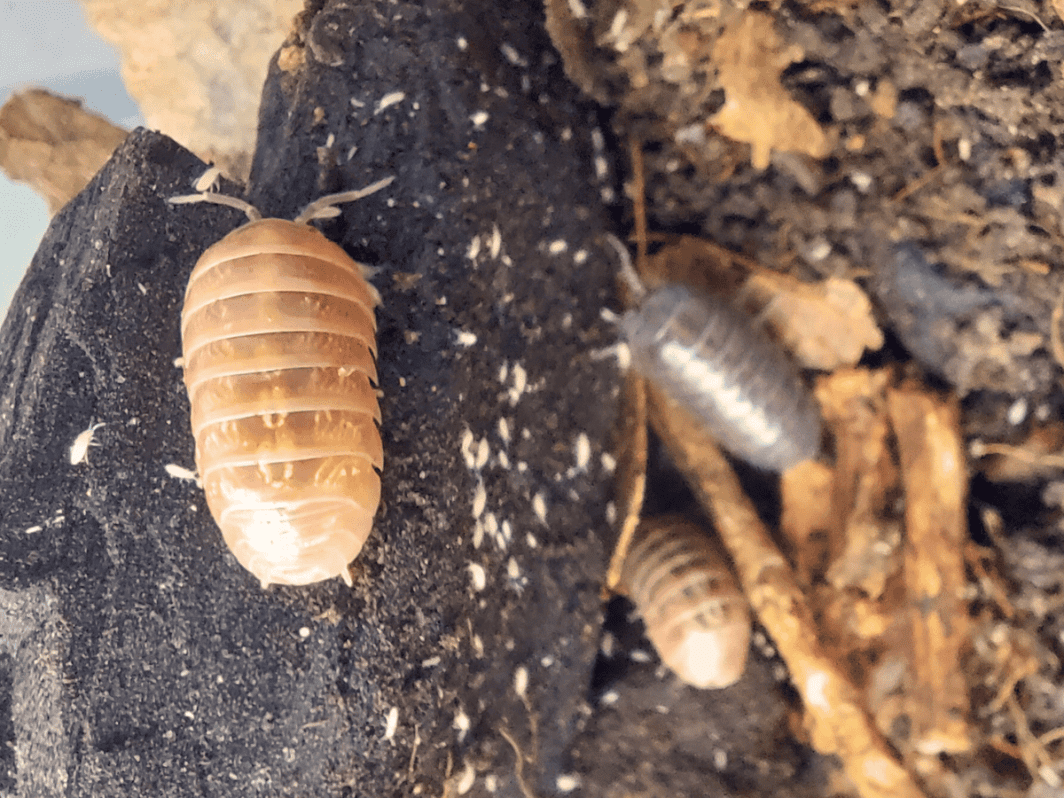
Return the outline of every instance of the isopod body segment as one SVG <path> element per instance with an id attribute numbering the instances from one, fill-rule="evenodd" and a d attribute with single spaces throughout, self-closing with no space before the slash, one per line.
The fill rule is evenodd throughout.
<path id="1" fill-rule="evenodd" d="M 682 284 L 666 284 L 647 293 L 637 308 L 624 314 L 620 322 L 629 350 L 633 368 L 696 417 L 728 451 L 757 467 L 779 472 L 818 454 L 821 436 L 821 420 L 818 406 L 786 354 L 739 310 L 719 299 L 696 293 Z"/>
<path id="2" fill-rule="evenodd" d="M 646 633 L 664 663 L 684 682 L 700 688 L 720 688 L 729 686 L 740 678 L 744 670 L 750 644 L 751 626 L 749 606 L 721 551 L 698 525 L 680 516 L 662 516 L 642 521 L 625 559 L 619 587 L 633 602 L 646 627 Z"/>
<path id="3" fill-rule="evenodd" d="M 197 464 L 209 508 L 235 558 L 262 582 L 301 585 L 340 576 L 350 583 L 348 564 L 358 555 L 370 532 L 380 497 L 383 457 L 376 383 L 375 307 L 380 297 L 364 277 L 364 268 L 310 225 L 270 218 L 244 224 L 207 250 L 199 259 L 189 279 L 181 321 L 185 382 L 189 395 Z"/>

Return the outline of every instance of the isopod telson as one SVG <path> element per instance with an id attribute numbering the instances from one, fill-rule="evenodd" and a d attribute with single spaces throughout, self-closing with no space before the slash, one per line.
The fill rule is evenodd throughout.
<path id="1" fill-rule="evenodd" d="M 628 346 L 632 367 L 691 413 L 714 435 L 722 446 L 736 456 L 766 470 L 782 471 L 817 454 L 820 448 L 821 422 L 818 406 L 786 354 L 740 311 L 722 300 L 699 294 L 681 284 L 666 284 L 647 292 L 640 285 L 621 245 L 615 243 L 628 272 L 625 277 L 642 296 L 637 308 L 624 314 L 619 322 Z"/>
<path id="2" fill-rule="evenodd" d="M 700 688 L 721 688 L 731 685 L 741 677 L 747 659 L 751 630 L 749 606 L 720 551 L 697 524 L 678 516 L 664 516 L 642 521 L 625 559 L 619 587 L 629 596 L 645 623 L 647 635 L 664 663 L 684 682 Z"/>
<path id="3" fill-rule="evenodd" d="M 309 205 L 294 221 L 266 218 L 244 201 L 212 192 L 171 198 L 170 203 L 214 202 L 243 210 L 251 220 L 202 253 L 190 277 L 182 313 L 184 378 L 189 395 L 197 464 L 210 510 L 235 558 L 266 586 L 272 583 L 303 585 L 339 576 L 351 585 L 348 564 L 358 555 L 370 532 L 379 500 L 383 449 L 379 431 L 380 411 L 374 387 L 377 377 L 374 309 L 380 297 L 366 279 L 366 269 L 308 224 L 311 220 L 337 215 L 336 203 L 357 200 L 387 186 L 391 177 L 360 190 L 326 196 Z"/>

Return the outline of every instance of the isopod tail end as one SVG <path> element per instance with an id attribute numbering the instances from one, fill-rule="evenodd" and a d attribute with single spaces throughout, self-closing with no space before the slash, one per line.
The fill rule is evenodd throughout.
<path id="1" fill-rule="evenodd" d="M 353 578 L 350 569 L 349 565 L 343 568 L 340 573 L 340 576 L 348 587 L 353 587 Z"/>
<path id="2" fill-rule="evenodd" d="M 722 624 L 717 628 L 690 630 L 674 651 L 662 652 L 670 655 L 666 663 L 682 681 L 700 689 L 721 689 L 735 684 L 743 675 L 748 656 L 750 620 L 745 614 L 739 618 Z"/>

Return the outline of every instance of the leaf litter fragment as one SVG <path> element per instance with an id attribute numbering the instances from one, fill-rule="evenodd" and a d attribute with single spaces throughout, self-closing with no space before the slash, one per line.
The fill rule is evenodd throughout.
<path id="1" fill-rule="evenodd" d="M 710 121 L 725 136 L 751 145 L 751 162 L 756 169 L 768 168 L 773 149 L 803 153 L 819 159 L 830 154 L 834 146 L 833 136 L 823 129 L 806 108 L 793 99 L 779 81 L 783 71 L 804 56 L 799 46 L 784 46 L 774 29 L 773 18 L 766 14 L 747 11 L 726 25 L 715 45 L 713 56 L 718 68 L 719 81 L 725 92 L 725 104 Z"/>

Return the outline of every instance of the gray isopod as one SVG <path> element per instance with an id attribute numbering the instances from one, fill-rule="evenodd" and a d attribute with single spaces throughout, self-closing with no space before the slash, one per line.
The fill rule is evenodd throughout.
<path id="1" fill-rule="evenodd" d="M 726 450 L 753 465 L 766 470 L 781 471 L 817 455 L 820 446 L 821 422 L 818 405 L 802 382 L 796 368 L 781 349 L 759 330 L 745 314 L 723 301 L 699 294 L 680 284 L 666 284 L 646 293 L 637 309 L 625 313 L 620 323 L 629 347 L 633 368 L 700 420 Z"/>

